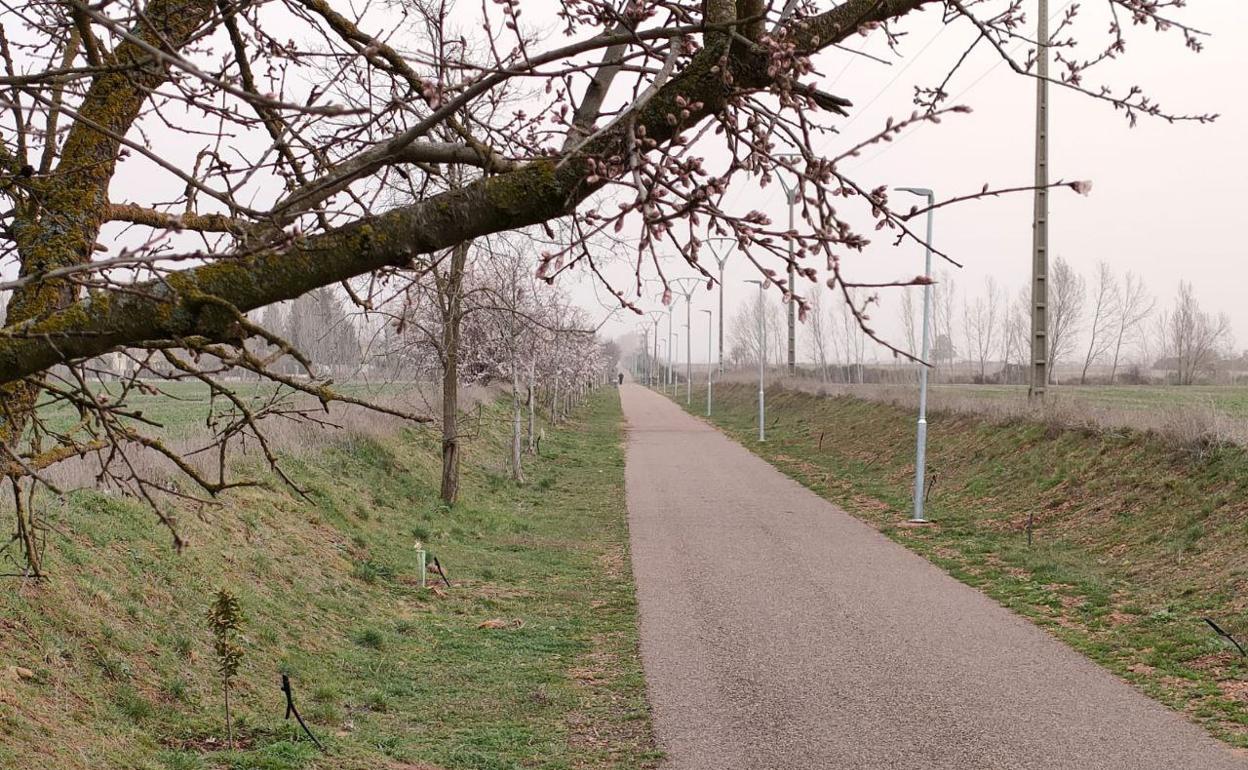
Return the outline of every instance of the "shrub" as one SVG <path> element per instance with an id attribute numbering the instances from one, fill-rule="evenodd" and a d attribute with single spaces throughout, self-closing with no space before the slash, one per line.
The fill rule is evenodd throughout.
<path id="1" fill-rule="evenodd" d="M 208 614 L 208 622 L 214 637 L 214 650 L 217 659 L 218 671 L 222 678 L 224 697 L 224 708 L 228 746 L 233 749 L 233 728 L 230 711 L 229 694 L 231 681 L 237 674 L 243 655 L 241 644 L 241 626 L 243 618 L 240 601 L 232 594 L 224 588 L 218 590 L 215 600 Z"/>

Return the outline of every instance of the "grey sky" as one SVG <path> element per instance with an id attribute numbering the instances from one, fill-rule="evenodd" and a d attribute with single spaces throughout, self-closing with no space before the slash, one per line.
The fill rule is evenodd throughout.
<path id="1" fill-rule="evenodd" d="M 1248 119 L 1238 75 L 1248 63 L 1248 3 L 1197 0 L 1182 12 L 1185 21 L 1212 33 L 1202 54 L 1185 50 L 1180 36 L 1129 26 L 1127 55 L 1092 72 L 1119 88 L 1138 83 L 1164 107 L 1178 113 L 1221 113 L 1213 125 L 1175 124 L 1144 118 L 1134 130 L 1110 105 L 1058 88 L 1052 89 L 1052 179 L 1092 179 L 1095 187 L 1088 198 L 1064 189 L 1051 195 L 1051 253 L 1064 257 L 1090 277 L 1097 260 L 1106 259 L 1119 274 L 1129 269 L 1144 277 L 1151 291 L 1168 305 L 1179 280 L 1190 280 L 1208 308 L 1230 313 L 1236 330 L 1248 330 L 1248 305 L 1241 301 L 1248 268 L 1238 213 L 1248 181 Z M 1031 183 L 1034 115 L 1034 81 L 1014 74 L 990 48 L 974 52 L 948 89 L 975 112 L 919 128 L 884 150 L 868 150 L 860 161 L 846 165 L 866 189 L 882 184 L 930 186 L 941 196 L 975 192 L 985 183 L 1006 187 Z M 965 22 L 942 27 L 937 7 L 906 19 L 902 57 L 891 68 L 835 50 L 818 60 L 824 86 L 857 104 L 827 148 L 830 154 L 879 130 L 889 115 L 909 115 L 914 85 L 935 85 L 976 33 Z M 935 241 L 966 266 L 957 273 L 958 293 L 977 292 L 990 273 L 1012 293 L 1024 284 L 1030 264 L 1032 199 L 1029 192 L 1006 198 L 961 204 L 937 212 Z M 901 278 L 921 273 L 922 251 L 913 244 L 894 249 L 887 234 L 880 234 L 863 255 L 854 257 L 849 268 L 859 278 Z M 742 207 L 764 209 L 779 223 L 787 215 L 779 188 L 760 191 L 747 185 L 731 193 Z M 747 295 L 749 271 L 739 260 L 726 281 L 728 314 Z M 877 328 L 900 337 L 895 293 L 886 293 Z M 1099 42 L 1105 30 L 1090 8 L 1079 28 Z M 633 329 L 635 318 L 621 314 L 606 327 L 609 334 Z M 705 320 L 695 319 L 695 340 L 703 339 Z M 705 359 L 704 345 L 694 344 L 694 360 Z M 868 51 L 885 54 L 881 41 L 874 40 Z M 713 307 L 710 294 L 695 307 Z M 1053 0 L 1054 14 L 1065 5 Z"/>
<path id="2" fill-rule="evenodd" d="M 1125 87 L 1138 82 L 1169 111 L 1221 113 L 1214 125 L 1178 124 L 1145 118 L 1134 130 L 1108 104 L 1055 87 L 1052 94 L 1052 178 L 1091 179 L 1095 186 L 1089 198 L 1061 189 L 1052 196 L 1051 253 L 1064 257 L 1089 275 L 1097 260 L 1106 259 L 1118 273 L 1136 271 L 1164 304 L 1169 302 L 1180 279 L 1190 280 L 1208 308 L 1228 312 L 1248 347 L 1248 306 L 1239 301 L 1248 273 L 1237 213 L 1248 178 L 1248 118 L 1239 77 L 1248 62 L 1248 2 L 1193 0 L 1182 12 L 1182 19 L 1212 34 L 1200 55 L 1185 50 L 1180 36 L 1129 26 L 1127 55 L 1095 70 L 1088 81 Z M 941 196 L 971 193 L 986 183 L 1005 187 L 1031 184 L 1035 82 L 1012 73 L 993 50 L 983 45 L 972 54 L 949 86 L 955 102 L 973 106 L 974 114 L 950 117 L 941 125 L 925 125 L 845 166 L 866 189 L 883 184 L 930 186 Z M 890 67 L 835 49 L 817 59 L 823 87 L 856 102 L 850 117 L 839 121 L 843 133 L 826 141 L 827 154 L 836 153 L 881 129 L 887 117 L 909 115 L 914 85 L 936 85 L 976 33 L 966 22 L 942 26 L 939 5 L 902 21 L 901 59 L 891 56 L 878 33 L 869 38 L 868 51 L 894 60 Z M 1024 193 L 1001 199 L 963 204 L 937 212 L 935 242 L 967 266 L 956 273 L 960 294 L 978 290 L 990 273 L 1012 294 L 1025 282 L 1030 259 L 1031 194 Z M 914 243 L 896 249 L 885 232 L 862 254 L 849 257 L 849 274 L 862 279 L 906 279 L 921 272 L 922 253 Z M 159 201 L 176 198 L 184 184 L 138 156 L 122 164 L 112 186 L 115 200 Z M 743 177 L 729 195 L 740 213 L 758 207 L 781 223 L 787 215 L 778 185 L 762 191 Z M 150 135 L 166 155 L 188 169 L 201 145 L 157 128 Z M 555 0 L 538 0 L 525 6 L 528 21 L 548 29 L 545 46 L 561 44 L 553 14 L 560 6 Z M 1100 4 L 1085 4 L 1084 18 L 1077 27 L 1080 38 L 1102 47 L 1107 24 Z M 730 313 L 751 290 L 742 281 L 755 275 L 741 259 L 730 261 L 726 304 Z M 605 290 L 574 274 L 575 295 L 600 318 L 611 308 Z M 876 327 L 898 341 L 897 291 L 890 291 L 874 314 Z M 621 310 L 603 329 L 610 336 L 632 331 L 639 319 Z M 608 271 L 618 285 L 628 286 L 632 270 L 622 264 Z M 110 241 L 123 228 L 111 225 L 105 242 L 133 245 L 141 232 Z M 264 147 L 259 133 L 237 141 L 256 156 Z M 714 149 L 707 150 L 710 168 L 724 162 Z M 700 293 L 699 307 L 713 308 L 713 295 Z M 1051 0 L 1055 17 L 1067 6 L 1066 0 Z M 868 234 L 872 226 L 862 211 L 856 220 Z M 695 358 L 704 358 L 704 345 L 696 344 Z M 858 48 L 863 38 L 853 38 L 847 47 Z"/>

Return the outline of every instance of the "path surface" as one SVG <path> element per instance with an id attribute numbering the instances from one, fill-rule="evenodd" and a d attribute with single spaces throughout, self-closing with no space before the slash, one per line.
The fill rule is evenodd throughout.
<path id="1" fill-rule="evenodd" d="M 642 386 L 626 385 L 620 390 L 628 423 L 627 498 L 640 608 L 642 653 L 659 741 L 669 758 L 664 770 L 772 770 L 890 768 L 1023 768 L 1248 770 L 1246 759 L 1032 625 L 816 496 L 740 446 Z"/>

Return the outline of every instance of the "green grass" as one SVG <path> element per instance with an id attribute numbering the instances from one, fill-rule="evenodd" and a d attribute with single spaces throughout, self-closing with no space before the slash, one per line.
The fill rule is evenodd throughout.
<path id="1" fill-rule="evenodd" d="M 279 486 L 233 492 L 220 508 L 178 512 L 190 549 L 175 555 L 151 512 L 131 501 L 93 492 L 74 493 L 56 512 L 56 529 L 46 562 L 52 579 L 38 585 L 13 582 L 0 598 L 0 658 L 33 671 L 33 678 L 0 675 L 0 767 L 285 770 L 301 768 L 398 769 L 409 763 L 450 769 L 649 767 L 656 763 L 637 648 L 635 604 L 627 551 L 619 406 L 613 389 L 599 393 L 566 427 L 547 431 L 542 457 L 528 461 L 529 486 L 506 481 L 504 420 L 491 418 L 465 451 L 462 501 L 449 511 L 436 500 L 438 438 L 429 431 L 407 430 L 390 440 L 347 440 L 316 457 L 287 457 L 285 469 L 309 495 L 306 501 Z M 242 749 L 225 751 L 220 692 L 204 615 L 216 587 L 228 587 L 243 601 L 245 658 L 232 697 Z M 440 559 L 454 584 L 451 589 L 421 590 L 414 543 L 419 540 Z M 320 754 L 283 715 L 280 676 L 290 675 L 299 708 L 329 752 Z M 503 629 L 479 627 L 492 618 L 504 621 Z"/>
<path id="2" fill-rule="evenodd" d="M 148 432 L 156 432 L 167 438 L 202 436 L 224 417 L 235 415 L 235 405 L 221 396 L 214 399 L 207 385 L 198 381 L 149 381 L 148 385 L 157 390 L 147 393 L 133 387 L 125 396 L 125 412 L 142 415 L 132 423 Z M 280 403 L 288 407 L 295 402 L 307 402 L 308 397 L 280 384 L 247 380 L 229 383 L 230 388 L 250 409 L 256 410 L 273 403 Z M 345 395 L 366 399 L 401 394 L 410 387 L 405 384 L 340 383 L 334 385 L 335 390 Z M 40 410 L 41 416 L 52 430 L 65 431 L 74 426 L 79 419 L 77 409 L 65 403 L 43 404 Z M 121 392 L 121 383 L 109 382 L 95 385 L 93 392 L 116 398 Z"/>
<path id="3" fill-rule="evenodd" d="M 1135 386 L 1082 386 L 1062 385 L 1050 388 L 1050 394 L 1058 400 L 1131 410 L 1148 410 L 1180 407 L 1210 409 L 1217 413 L 1233 417 L 1248 417 L 1248 386 L 1183 386 L 1161 385 Z M 932 385 L 934 392 L 955 393 L 1011 400 L 1026 400 L 1027 385 Z"/>
<path id="4" fill-rule="evenodd" d="M 929 515 L 937 525 L 919 529 L 897 526 L 909 516 L 913 481 L 914 415 L 892 406 L 844 397 L 829 398 L 774 389 L 768 392 L 768 442 L 757 443 L 755 391 L 749 385 L 721 385 L 715 390 L 717 425 L 800 482 L 1033 621 L 1235 746 L 1248 747 L 1248 663 L 1200 619 L 1207 616 L 1248 641 L 1248 487 L 1248 451 L 1233 447 L 1216 448 L 1197 457 L 1152 436 L 1126 431 L 1063 430 L 1023 420 L 1001 425 L 968 415 L 933 414 L 929 426 Z M 1026 541 L 1027 516 L 1034 516 L 1033 545 Z"/>

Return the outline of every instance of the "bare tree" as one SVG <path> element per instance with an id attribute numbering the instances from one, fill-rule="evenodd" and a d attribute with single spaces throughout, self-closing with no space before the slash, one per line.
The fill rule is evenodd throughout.
<path id="1" fill-rule="evenodd" d="M 1173 358 L 1178 385 L 1189 385 L 1194 384 L 1197 374 L 1212 367 L 1230 344 L 1231 332 L 1229 317 L 1224 313 L 1214 315 L 1202 309 L 1189 282 L 1181 281 L 1173 308 L 1162 316 L 1160 323 L 1167 355 Z"/>
<path id="2" fill-rule="evenodd" d="M 739 366 L 745 364 L 758 365 L 761 358 L 767 364 L 770 353 L 769 344 L 774 345 L 774 340 L 764 338 L 770 337 L 774 331 L 768 322 L 769 314 L 764 296 L 751 296 L 742 300 L 729 325 L 728 341 L 734 363 Z"/>
<path id="3" fill-rule="evenodd" d="M 1124 347 L 1138 341 L 1148 318 L 1155 308 L 1156 300 L 1148 294 L 1143 281 L 1131 272 L 1127 272 L 1122 283 L 1116 287 L 1117 296 L 1115 300 L 1117 311 L 1114 318 L 1114 326 L 1112 330 L 1113 345 L 1112 364 L 1109 381 L 1112 385 L 1115 381 Z"/>
<path id="4" fill-rule="evenodd" d="M 1086 384 L 1090 367 L 1105 356 L 1113 345 L 1112 329 L 1120 310 L 1117 304 L 1119 293 L 1117 282 L 1108 263 L 1102 260 L 1098 262 L 1096 278 L 1093 288 L 1092 299 L 1092 312 L 1089 331 L 1088 345 L 1080 376 L 1080 385 Z"/>
<path id="5" fill-rule="evenodd" d="M 552 280 L 577 265 L 602 276 L 594 244 L 628 228 L 635 271 L 665 275 L 661 249 L 704 277 L 701 233 L 734 237 L 762 277 L 807 312 L 806 291 L 818 285 L 811 257 L 824 261 L 844 291 L 846 258 L 871 243 L 851 222 L 851 209 L 902 241 L 922 242 L 910 223 L 925 210 L 894 211 L 885 186 L 870 190 L 847 174 L 847 161 L 915 126 L 967 114 L 941 87 L 962 57 L 923 75 L 916 112 L 855 143 L 826 153 L 822 143 L 852 104 L 819 87 L 812 58 L 860 36 L 898 44 L 905 15 L 937 6 L 1021 75 L 1033 78 L 1023 4 L 1012 1 L 854 0 L 827 2 L 565 0 L 520 17 L 520 2 L 451 5 L 435 0 L 350 5 L 340 0 L 116 0 L 106 3 L 17 3 L 2 8 L 5 109 L 0 114 L 0 259 L 13 294 L 0 338 L 0 439 L 5 473 L 27 492 L 45 468 L 80 454 L 113 458 L 130 447 L 162 452 L 158 439 L 127 417 L 138 379 L 191 378 L 232 406 L 230 441 L 258 441 L 267 407 L 256 410 L 222 376 L 242 368 L 323 403 L 350 400 L 279 332 L 248 320 L 253 310 L 339 284 L 361 310 L 403 314 L 381 308 L 462 243 L 538 225 L 550 242 L 537 259 L 540 277 Z M 1211 116 L 1167 113 L 1137 88 L 1117 89 L 1088 72 L 1123 47 L 1123 29 L 1080 28 L 1072 13 L 1045 44 L 1066 58 L 1057 85 L 1111 105 L 1128 116 L 1205 121 Z M 801 227 L 777 226 L 755 209 L 726 206 L 723 192 L 737 180 L 769 185 L 780 168 L 798 177 Z M 1199 50 L 1201 33 L 1186 25 L 1172 3 L 1109 0 L 1112 7 Z M 100 355 L 128 356 L 136 374 L 105 404 L 93 395 Z M 51 401 L 83 413 L 82 429 L 69 436 L 41 419 L 36 405 Z M 210 497 L 233 483 L 199 474 L 166 446 L 167 457 Z M 561 404 L 584 384 L 557 368 L 551 390 Z M 158 486 L 130 474 L 114 480 L 149 497 Z M 297 361 L 308 376 L 293 379 L 275 365 L 282 357 Z M 258 358 L 244 343 L 257 337 L 282 356 Z M 622 307 L 636 308 L 637 292 L 607 286 Z M 1004 188 L 953 196 L 940 205 L 1028 188 Z M 151 181 L 128 186 L 123 169 Z M 802 286 L 779 278 L 791 265 Z M 721 150 L 711 174 L 703 156 Z M 796 158 L 775 151 L 781 144 L 796 148 Z M 1082 181 L 1053 184 L 1086 191 Z"/>
<path id="6" fill-rule="evenodd" d="M 952 274 L 947 271 L 941 271 L 932 289 L 933 295 L 933 364 L 937 366 L 952 366 L 956 359 L 958 348 L 956 337 L 957 311 L 957 284 Z"/>
<path id="7" fill-rule="evenodd" d="M 840 336 L 844 343 L 845 359 L 848 370 L 847 381 L 861 384 L 864 380 L 864 364 L 866 339 L 859 316 L 861 312 L 858 308 L 861 303 L 858 291 L 849 288 L 845 293 L 846 301 L 838 304 L 840 311 Z"/>
<path id="8" fill-rule="evenodd" d="M 1063 257 L 1058 257 L 1052 265 L 1048 275 L 1049 319 L 1049 369 L 1051 382 L 1055 382 L 1058 364 L 1073 352 L 1080 330 L 1086 303 L 1086 281 Z"/>
<path id="9" fill-rule="evenodd" d="M 821 291 L 811 295 L 809 311 L 806 321 L 810 351 L 813 360 L 818 367 L 820 380 L 826 383 L 829 379 L 829 361 L 834 359 L 835 332 L 830 323 L 831 319 L 825 305 L 827 301 Z"/>
<path id="10" fill-rule="evenodd" d="M 980 382 L 987 382 L 987 364 L 996 351 L 999 344 L 1001 315 L 1001 290 L 992 276 L 988 276 L 985 280 L 983 295 L 975 298 L 973 304 L 964 305 L 964 316 L 967 339 L 975 358 L 978 369 Z"/>
<path id="11" fill-rule="evenodd" d="M 777 302 L 770 302 L 765 299 L 764 304 L 768 349 L 767 353 L 769 364 L 781 365 L 787 362 L 787 318 L 784 307 Z"/>
<path id="12" fill-rule="evenodd" d="M 903 331 L 903 338 L 907 353 L 917 358 L 921 353 L 916 326 L 916 311 L 913 296 L 913 289 L 907 288 L 901 291 L 901 298 L 899 308 L 899 314 Z"/>
<path id="13" fill-rule="evenodd" d="M 1019 383 L 1025 382 L 1030 354 L 1030 329 L 1031 299 L 1028 287 L 1023 286 L 1010 301 L 1005 311 L 1005 344 L 1004 356 L 1007 373 L 1006 382 Z"/>

